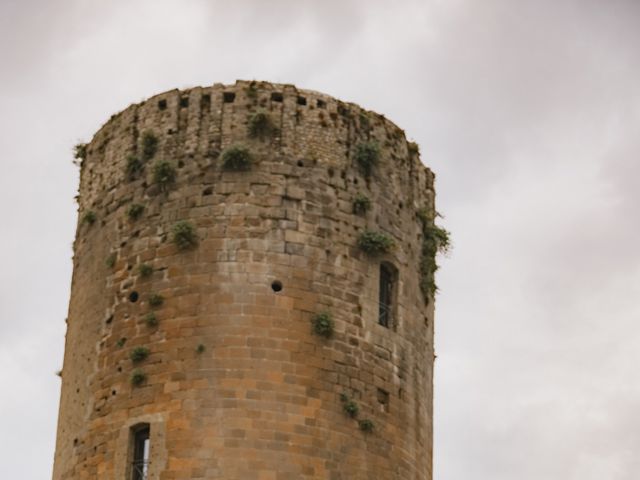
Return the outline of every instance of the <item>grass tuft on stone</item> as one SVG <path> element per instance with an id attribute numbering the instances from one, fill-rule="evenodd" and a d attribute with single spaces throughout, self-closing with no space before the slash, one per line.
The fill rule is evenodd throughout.
<path id="1" fill-rule="evenodd" d="M 246 147 L 236 145 L 228 148 L 222 153 L 222 165 L 224 170 L 231 171 L 250 171 L 253 160 L 251 153 Z"/>
<path id="2" fill-rule="evenodd" d="M 155 293 L 150 295 L 148 301 L 150 306 L 153 307 L 161 307 L 164 302 L 164 297 L 160 294 Z"/>
<path id="3" fill-rule="evenodd" d="M 132 385 L 137 387 L 143 385 L 147 380 L 147 374 L 143 371 L 139 369 L 137 369 L 132 372 L 130 380 Z"/>
<path id="4" fill-rule="evenodd" d="M 149 356 L 150 352 L 150 350 L 146 347 L 142 346 L 138 346 L 131 350 L 130 354 L 130 358 L 134 363 L 138 363 L 144 360 Z"/>
<path id="5" fill-rule="evenodd" d="M 141 141 L 142 151 L 142 159 L 145 161 L 150 159 L 154 157 L 157 151 L 159 142 L 158 137 L 151 131 L 145 131 L 142 135 Z"/>
<path id="6" fill-rule="evenodd" d="M 378 256 L 389 252 L 394 248 L 395 244 L 394 240 L 388 235 L 382 232 L 372 231 L 365 231 L 358 237 L 358 247 L 370 256 Z"/>
<path id="7" fill-rule="evenodd" d="M 364 215 L 368 211 L 369 211 L 371 207 L 371 203 L 370 199 L 366 196 L 360 193 L 358 193 L 353 201 L 353 212 L 358 215 Z"/>
<path id="8" fill-rule="evenodd" d="M 188 250 L 195 247 L 197 245 L 198 241 L 197 233 L 195 227 L 189 221 L 180 221 L 173 226 L 172 233 L 172 240 L 179 250 Z"/>
<path id="9" fill-rule="evenodd" d="M 321 312 L 313 315 L 311 319 L 312 326 L 312 330 L 314 334 L 322 337 L 329 338 L 333 335 L 334 331 L 334 323 L 331 314 L 328 312 Z"/>
<path id="10" fill-rule="evenodd" d="M 365 142 L 357 145 L 356 148 L 354 157 L 358 166 L 365 177 L 370 177 L 375 167 L 379 162 L 380 150 L 376 142 Z"/>
<path id="11" fill-rule="evenodd" d="M 160 160 L 155 163 L 153 169 L 153 181 L 160 186 L 162 190 L 166 190 L 168 187 L 174 183 L 177 177 L 177 173 L 176 169 L 172 163 L 166 160 Z"/>
<path id="12" fill-rule="evenodd" d="M 127 215 L 130 220 L 133 221 L 137 220 L 141 217 L 143 212 L 144 212 L 145 207 L 141 204 L 133 203 L 135 204 L 130 205 L 127 211 Z"/>
<path id="13" fill-rule="evenodd" d="M 248 125 L 248 134 L 250 138 L 265 140 L 276 134 L 277 130 L 270 116 L 265 112 L 257 112 L 250 117 Z"/>

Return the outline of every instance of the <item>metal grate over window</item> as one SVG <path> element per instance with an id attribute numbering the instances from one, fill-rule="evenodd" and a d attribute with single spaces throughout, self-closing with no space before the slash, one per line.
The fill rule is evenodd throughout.
<path id="1" fill-rule="evenodd" d="M 132 480 L 147 480 L 148 476 L 150 440 L 150 430 L 148 425 L 137 429 L 133 433 L 134 436 L 132 468 Z"/>
<path id="2" fill-rule="evenodd" d="M 388 328 L 393 325 L 393 320 L 392 316 L 393 308 L 394 278 L 395 276 L 393 270 L 387 264 L 381 264 L 380 269 L 379 298 L 379 324 Z"/>

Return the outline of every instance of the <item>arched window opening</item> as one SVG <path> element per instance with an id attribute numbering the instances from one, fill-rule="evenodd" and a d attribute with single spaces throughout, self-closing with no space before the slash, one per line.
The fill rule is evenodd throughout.
<path id="1" fill-rule="evenodd" d="M 132 428 L 132 437 L 133 441 L 131 469 L 132 473 L 130 478 L 133 480 L 147 480 L 148 476 L 150 445 L 150 428 L 148 424 L 141 424 Z"/>
<path id="2" fill-rule="evenodd" d="M 397 277 L 397 271 L 394 266 L 388 263 L 383 263 L 380 265 L 379 286 L 379 324 L 387 328 L 390 328 L 394 326 L 395 296 Z"/>

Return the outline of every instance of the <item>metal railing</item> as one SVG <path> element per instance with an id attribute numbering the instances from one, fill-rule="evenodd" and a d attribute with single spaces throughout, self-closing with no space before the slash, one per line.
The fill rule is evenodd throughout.
<path id="1" fill-rule="evenodd" d="M 379 303 L 379 324 L 385 327 L 389 328 L 392 324 L 392 310 L 390 305 L 383 303 Z"/>
<path id="2" fill-rule="evenodd" d="M 148 461 L 137 461 L 132 463 L 132 470 L 133 474 L 132 476 L 132 480 L 147 480 L 148 476 Z"/>

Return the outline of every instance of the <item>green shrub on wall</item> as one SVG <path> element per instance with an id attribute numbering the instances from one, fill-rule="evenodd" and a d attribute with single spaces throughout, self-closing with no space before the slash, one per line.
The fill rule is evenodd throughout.
<path id="1" fill-rule="evenodd" d="M 139 369 L 135 369 L 132 373 L 130 380 L 132 385 L 135 386 L 140 386 L 146 382 L 147 378 L 147 376 L 145 372 Z"/>
<path id="2" fill-rule="evenodd" d="M 145 323 L 148 327 L 153 328 L 157 326 L 159 322 L 158 321 L 156 314 L 154 312 L 150 312 L 145 315 L 144 319 Z"/>
<path id="3" fill-rule="evenodd" d="M 355 401 L 351 400 L 348 400 L 343 403 L 343 409 L 346 414 L 353 418 L 355 418 L 358 414 L 359 410 L 359 406 L 358 405 Z"/>
<path id="4" fill-rule="evenodd" d="M 125 168 L 125 172 L 126 176 L 129 181 L 135 180 L 139 175 L 143 169 L 143 165 L 137 156 L 129 155 L 127 158 L 127 162 Z"/>
<path id="5" fill-rule="evenodd" d="M 422 231 L 423 237 L 421 249 L 420 270 L 420 274 L 421 278 L 420 283 L 421 290 L 426 300 L 433 297 L 437 291 L 437 286 L 435 282 L 435 273 L 438 268 L 435 256 L 439 253 L 447 253 L 450 248 L 450 233 L 446 230 L 435 225 L 433 216 L 425 209 L 417 211 L 417 216 L 422 225 Z"/>
<path id="6" fill-rule="evenodd" d="M 322 312 L 314 315 L 311 318 L 313 333 L 317 335 L 322 337 L 329 338 L 333 335 L 334 329 L 334 323 L 330 313 L 328 312 Z"/>
<path id="7" fill-rule="evenodd" d="M 369 211 L 371 207 L 371 202 L 368 197 L 360 193 L 358 193 L 353 201 L 353 211 L 355 214 L 362 215 Z"/>
<path id="8" fill-rule="evenodd" d="M 160 294 L 151 294 L 149 297 L 149 305 L 152 307 L 160 307 L 164 302 L 164 297 Z"/>
<path id="9" fill-rule="evenodd" d="M 94 211 L 90 210 L 83 215 L 82 222 L 89 225 L 90 226 L 94 224 L 97 219 L 97 217 Z"/>
<path id="10" fill-rule="evenodd" d="M 153 267 L 148 264 L 144 263 L 139 265 L 138 269 L 139 273 L 142 278 L 147 278 L 152 275 L 153 271 Z"/>
<path id="11" fill-rule="evenodd" d="M 373 142 L 364 142 L 366 143 L 361 143 L 356 146 L 355 155 L 355 159 L 358 166 L 364 175 L 366 177 L 370 177 L 379 160 L 380 150 L 378 145 Z"/>
<path id="12" fill-rule="evenodd" d="M 376 256 L 390 252 L 394 248 L 395 244 L 392 238 L 385 233 L 367 230 L 362 233 L 361 234 L 358 239 L 358 244 L 359 248 L 369 255 Z"/>
<path id="13" fill-rule="evenodd" d="M 246 147 L 240 146 L 232 146 L 225 150 L 222 155 L 222 161 L 223 169 L 229 171 L 245 171 L 250 170 L 252 163 L 252 155 Z"/>
<path id="14" fill-rule="evenodd" d="M 165 191 L 169 186 L 175 182 L 177 176 L 177 172 L 175 168 L 171 162 L 164 160 L 160 160 L 155 163 L 153 170 L 153 179 L 154 183 L 158 184 Z"/>
<path id="15" fill-rule="evenodd" d="M 107 267 L 112 268 L 114 267 L 116 262 L 117 256 L 115 253 L 111 253 L 105 260 L 105 263 Z"/>
<path id="16" fill-rule="evenodd" d="M 158 148 L 159 140 L 153 132 L 149 131 L 145 131 L 142 136 L 141 140 L 142 148 L 142 159 L 146 161 L 154 157 L 156 153 Z"/>
<path id="17" fill-rule="evenodd" d="M 172 233 L 172 240 L 179 250 L 187 250 L 197 246 L 198 240 L 196 230 L 194 226 L 189 221 L 180 221 L 173 226 Z"/>
<path id="18" fill-rule="evenodd" d="M 149 356 L 150 352 L 150 351 L 147 347 L 139 346 L 133 349 L 130 353 L 130 357 L 133 362 L 136 363 L 140 362 L 144 360 Z"/>
<path id="19" fill-rule="evenodd" d="M 375 427 L 373 422 L 369 419 L 363 419 L 358 422 L 359 428 L 363 431 L 369 433 L 373 431 Z"/>
<path id="20" fill-rule="evenodd" d="M 87 155 L 87 153 L 88 145 L 84 143 L 80 143 L 74 146 L 74 157 L 75 159 L 80 161 L 81 162 L 85 160 Z"/>
<path id="21" fill-rule="evenodd" d="M 266 112 L 259 112 L 252 115 L 249 120 L 248 127 L 248 133 L 250 138 L 264 140 L 271 137 L 276 134 L 277 130 L 270 117 Z"/>
<path id="22" fill-rule="evenodd" d="M 138 219 L 142 216 L 142 214 L 144 211 L 144 205 L 143 205 L 135 203 L 131 205 L 130 205 L 127 211 L 127 214 L 130 220 L 134 221 Z"/>

